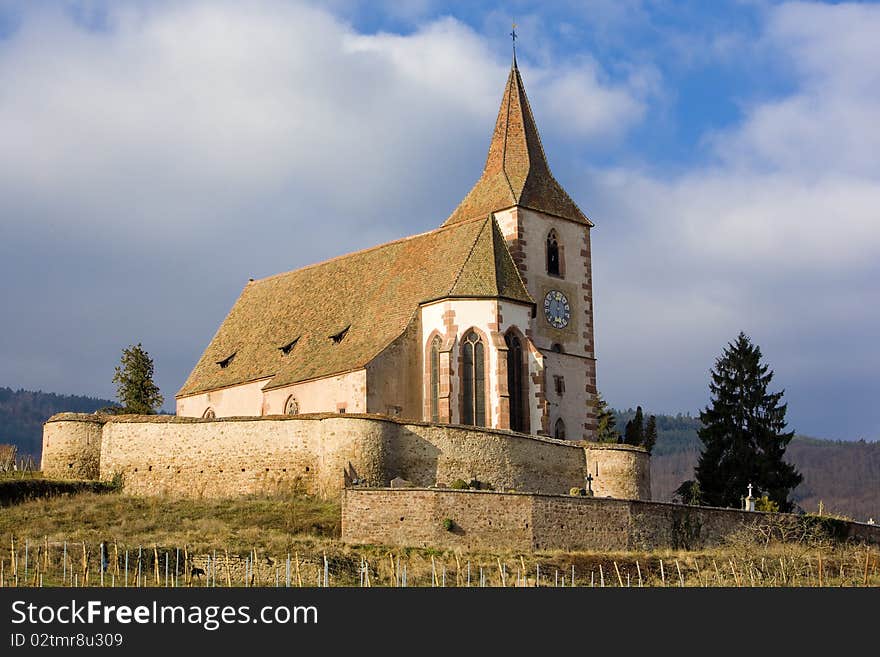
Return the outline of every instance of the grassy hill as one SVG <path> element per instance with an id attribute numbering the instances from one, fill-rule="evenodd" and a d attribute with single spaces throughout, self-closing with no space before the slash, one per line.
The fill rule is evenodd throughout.
<path id="1" fill-rule="evenodd" d="M 290 572 L 291 586 L 315 586 L 327 571 L 329 586 L 359 586 L 366 569 L 371 586 L 399 586 L 404 572 L 407 586 L 479 586 L 481 578 L 489 586 L 534 586 L 539 573 L 541 586 L 550 587 L 575 572 L 577 586 L 734 586 L 742 584 L 760 586 L 880 586 L 879 549 L 819 540 L 790 544 L 769 543 L 756 534 L 736 534 L 723 546 L 699 551 L 669 550 L 621 552 L 466 552 L 428 548 L 397 548 L 374 545 L 354 546 L 340 541 L 341 511 L 339 503 L 302 496 L 250 497 L 221 500 L 131 497 L 118 492 L 84 493 L 31 500 L 2 508 L 0 515 L 0 573 L 5 573 L 7 584 L 57 586 L 82 585 L 101 586 L 100 556 L 103 542 L 109 566 L 104 575 L 104 585 L 166 586 L 169 577 L 178 586 L 206 586 L 211 580 L 205 577 L 189 580 L 190 566 L 197 565 L 209 574 L 209 557 L 215 564 L 214 585 L 246 586 L 245 560 L 257 566 L 251 586 L 284 586 Z M 818 564 L 823 564 L 824 580 L 818 580 Z M 26 550 L 30 569 L 25 568 Z"/>
<path id="2" fill-rule="evenodd" d="M 880 519 L 880 442 L 852 441 L 831 441 L 796 435 L 787 449 L 786 458 L 798 468 L 805 480 L 793 492 L 792 499 L 807 512 L 816 512 L 820 501 L 824 504 L 825 511 L 848 516 L 857 520 Z M 661 501 L 670 501 L 674 490 L 685 480 L 693 478 L 693 470 L 699 457 L 701 444 L 696 432 L 700 425 L 699 419 L 688 415 L 657 415 L 658 441 L 652 456 L 652 498 Z M 618 428 L 622 428 L 635 412 L 630 409 L 616 414 Z"/>

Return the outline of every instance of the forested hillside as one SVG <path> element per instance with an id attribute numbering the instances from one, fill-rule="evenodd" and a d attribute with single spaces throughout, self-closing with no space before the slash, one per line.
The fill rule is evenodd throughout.
<path id="1" fill-rule="evenodd" d="M 796 435 L 786 451 L 786 459 L 795 465 L 804 477 L 803 482 L 794 490 L 792 498 L 805 512 L 816 512 L 821 500 L 827 512 L 845 515 L 857 520 L 880 519 L 880 442 L 852 441 L 829 441 Z M 693 478 L 693 470 L 699 457 L 701 443 L 696 432 L 700 425 L 699 419 L 688 415 L 657 415 L 658 441 L 653 451 L 651 472 L 653 500 L 671 501 L 673 492 L 683 481 Z M 620 430 L 634 414 L 633 409 L 621 412 L 615 411 L 617 426 Z"/>
<path id="2" fill-rule="evenodd" d="M 14 390 L 10 388 L 0 387 L 0 444 L 12 444 L 17 446 L 21 455 L 32 455 L 38 463 L 42 444 L 42 426 L 46 419 L 59 412 L 74 412 L 89 413 L 103 407 L 114 405 L 111 401 L 81 396 L 46 393 L 39 391 Z"/>

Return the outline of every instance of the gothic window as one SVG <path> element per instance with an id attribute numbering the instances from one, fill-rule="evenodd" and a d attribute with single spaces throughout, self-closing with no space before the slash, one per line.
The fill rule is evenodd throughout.
<path id="1" fill-rule="evenodd" d="M 202 418 L 207 419 L 214 419 L 216 418 L 215 411 L 210 407 L 204 411 Z"/>
<path id="2" fill-rule="evenodd" d="M 561 276 L 560 257 L 560 251 L 557 237 L 555 231 L 551 231 L 547 238 L 547 243 L 546 247 L 547 255 L 547 274 L 554 276 Z"/>
<path id="3" fill-rule="evenodd" d="M 565 440 L 566 438 L 566 431 L 565 424 L 561 418 L 556 420 L 554 431 L 554 436 L 556 439 Z"/>
<path id="4" fill-rule="evenodd" d="M 284 407 L 284 415 L 297 415 L 299 412 L 298 403 L 296 399 L 292 395 L 287 398 Z"/>
<path id="5" fill-rule="evenodd" d="M 485 347 L 480 338 L 474 331 L 470 331 L 465 337 L 462 344 L 462 365 L 461 369 L 462 387 L 462 425 L 486 426 L 485 389 L 485 365 L 484 361 Z"/>
<path id="6" fill-rule="evenodd" d="M 431 422 L 439 422 L 439 400 L 440 378 L 440 352 L 441 340 L 439 336 L 435 336 L 431 343 L 430 352 L 430 414 Z"/>
<path id="7" fill-rule="evenodd" d="M 508 348 L 507 355 L 507 376 L 510 413 L 510 429 L 519 432 L 527 432 L 525 406 L 525 401 L 527 397 L 523 374 L 523 351 L 520 339 L 514 333 L 507 333 L 504 338 Z"/>

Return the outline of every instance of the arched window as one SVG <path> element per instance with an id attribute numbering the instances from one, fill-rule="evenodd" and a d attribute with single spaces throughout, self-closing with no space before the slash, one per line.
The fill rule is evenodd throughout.
<path id="1" fill-rule="evenodd" d="M 216 417 L 215 412 L 212 407 L 208 407 L 204 412 L 202 417 L 205 419 L 215 419 Z"/>
<path id="2" fill-rule="evenodd" d="M 554 431 L 554 436 L 556 439 L 565 440 L 566 438 L 566 431 L 565 424 L 561 418 L 556 420 Z"/>
<path id="3" fill-rule="evenodd" d="M 480 338 L 474 331 L 470 331 L 465 337 L 462 344 L 462 365 L 461 369 L 462 385 L 462 424 L 480 426 L 486 426 L 485 389 L 485 367 L 484 358 L 485 348 Z"/>
<path id="4" fill-rule="evenodd" d="M 519 432 L 527 432 L 525 406 L 525 401 L 527 397 L 524 384 L 523 367 L 524 362 L 522 345 L 520 339 L 514 334 L 509 332 L 505 336 L 505 341 L 508 348 L 507 355 L 507 378 L 509 398 L 510 418 L 510 429 Z"/>
<path id="5" fill-rule="evenodd" d="M 439 405 L 440 383 L 440 353 L 441 339 L 439 336 L 435 336 L 431 343 L 430 350 L 430 412 L 431 422 L 439 422 Z"/>
<path id="6" fill-rule="evenodd" d="M 298 403 L 292 394 L 287 399 L 284 406 L 284 415 L 297 415 L 299 412 Z"/>
<path id="7" fill-rule="evenodd" d="M 547 274 L 554 276 L 561 276 L 560 257 L 560 251 L 557 237 L 555 231 L 551 231 L 548 236 L 546 248 L 547 254 Z"/>

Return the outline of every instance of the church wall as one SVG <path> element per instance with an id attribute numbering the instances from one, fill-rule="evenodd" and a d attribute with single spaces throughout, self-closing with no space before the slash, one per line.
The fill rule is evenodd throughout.
<path id="1" fill-rule="evenodd" d="M 543 354 L 530 344 L 523 344 L 524 355 L 528 362 L 528 392 L 526 396 L 528 404 L 529 433 L 533 435 L 547 435 L 545 416 L 547 408 L 545 398 L 545 360 Z M 502 338 L 509 329 L 514 328 L 527 338 L 532 319 L 532 308 L 523 305 L 502 301 L 499 304 L 499 333 Z M 503 376 L 500 382 L 506 392 L 506 362 L 503 368 Z"/>
<path id="2" fill-rule="evenodd" d="M 338 412 L 343 407 L 350 413 L 366 413 L 366 372 L 362 369 L 347 373 L 300 383 L 267 391 L 261 389 L 268 383 L 267 379 L 177 399 L 177 416 L 201 418 L 208 407 L 213 409 L 217 418 L 283 414 L 286 401 L 292 394 L 297 401 L 300 413 Z"/>
<path id="3" fill-rule="evenodd" d="M 421 341 L 421 321 L 417 316 L 407 328 L 405 332 L 368 364 L 366 371 L 367 401 L 366 412 L 382 414 L 409 420 L 419 421 L 423 419 L 423 384 L 424 357 Z"/>
<path id="4" fill-rule="evenodd" d="M 504 345 L 504 332 L 515 326 L 523 336 L 527 334 L 531 319 L 531 308 L 525 305 L 495 300 L 475 299 L 455 299 L 422 306 L 421 316 L 421 351 L 423 359 L 429 342 L 436 333 L 442 337 L 449 352 L 450 368 L 442 368 L 441 376 L 447 376 L 449 395 L 449 422 L 457 423 L 461 422 L 460 401 L 461 390 L 459 361 L 461 340 L 472 327 L 484 338 L 488 356 L 486 372 L 488 397 L 487 402 L 487 422 L 491 428 L 507 428 L 508 422 L 506 352 L 499 351 Z M 536 381 L 543 381 L 542 354 L 531 351 L 524 345 L 530 373 L 529 418 L 532 434 L 543 433 L 542 419 L 544 412 L 543 395 L 536 395 Z M 426 378 L 429 374 L 423 365 L 421 391 L 429 395 Z M 428 407 L 424 404 L 422 418 L 428 419 Z"/>
<path id="5" fill-rule="evenodd" d="M 268 378 L 257 381 L 177 399 L 177 415 L 183 417 L 192 417 L 201 418 L 208 408 L 213 409 L 216 417 L 228 417 L 260 415 L 262 407 L 263 398 L 262 387 L 267 383 Z"/>
<path id="6" fill-rule="evenodd" d="M 483 337 L 488 357 L 486 371 L 486 389 L 489 393 L 487 400 L 487 420 L 493 428 L 498 426 L 497 419 L 500 415 L 500 405 L 497 392 L 499 384 L 498 375 L 498 350 L 493 348 L 492 337 L 493 333 L 497 334 L 498 302 L 494 300 L 476 299 L 458 299 L 425 305 L 421 310 L 422 331 L 421 342 L 422 350 L 435 329 L 448 338 L 453 332 L 456 338 L 450 354 L 450 422 L 457 425 L 461 420 L 460 398 L 461 388 L 459 377 L 460 373 L 460 346 L 461 340 L 469 329 L 474 328 Z"/>
<path id="7" fill-rule="evenodd" d="M 593 478 L 591 485 L 595 496 L 628 499 L 651 500 L 650 467 L 650 456 L 644 448 L 620 444 L 590 443 L 585 446 L 587 466 L 590 474 Z"/>
<path id="8" fill-rule="evenodd" d="M 596 421 L 595 412 L 596 376 L 593 321 L 590 231 L 583 225 L 523 208 L 512 208 L 495 215 L 528 290 L 539 306 L 529 336 L 547 357 L 545 376 L 549 411 L 548 434 L 552 436 L 557 417 L 562 417 L 566 426 L 567 438 L 575 440 L 594 440 Z M 568 327 L 559 331 L 548 324 L 543 316 L 543 298 L 552 288 L 561 291 L 569 301 L 572 320 Z M 555 230 L 559 241 L 562 278 L 548 275 L 546 265 L 546 240 L 551 229 Z M 565 394 L 560 399 L 555 393 L 554 378 L 557 374 L 565 377 Z M 553 343 L 561 344 L 564 354 L 549 353 Z"/>
<path id="9" fill-rule="evenodd" d="M 263 392 L 263 415 L 283 415 L 287 399 L 292 395 L 296 401 L 300 414 L 319 413 L 338 413 L 343 407 L 346 413 L 365 413 L 367 409 L 367 373 L 365 368 L 347 373 L 300 383 Z"/>

